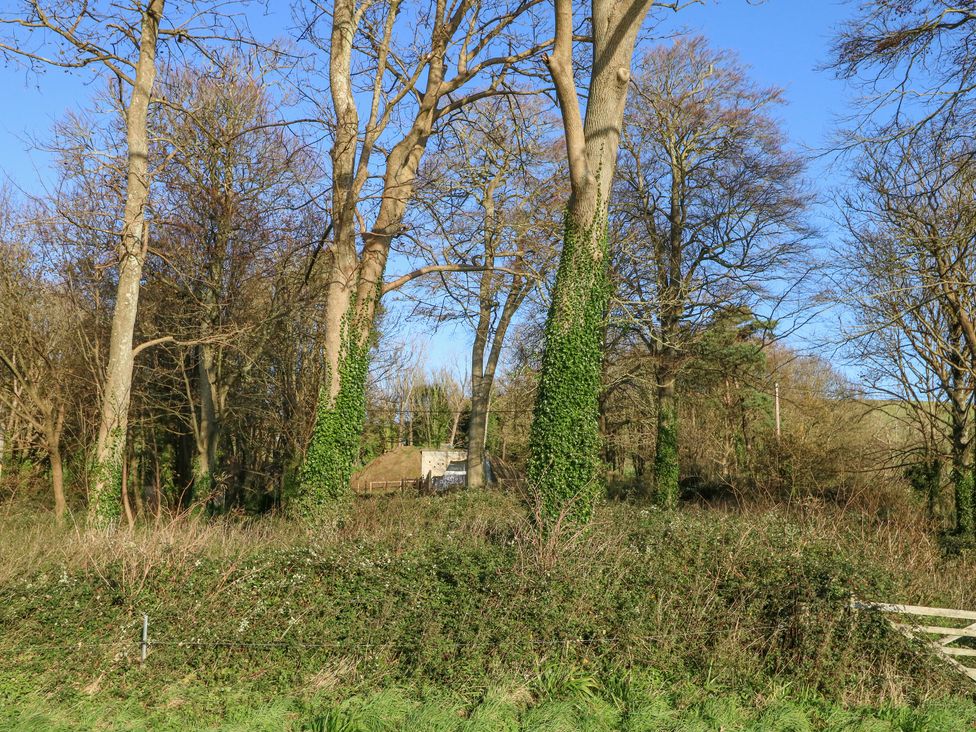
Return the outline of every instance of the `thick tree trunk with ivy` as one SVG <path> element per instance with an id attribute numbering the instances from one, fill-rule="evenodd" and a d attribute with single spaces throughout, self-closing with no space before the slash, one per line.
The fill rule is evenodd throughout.
<path id="1" fill-rule="evenodd" d="M 421 153 L 426 141 L 426 134 L 407 138 L 392 150 L 389 155 L 385 189 L 395 193 L 384 197 L 373 229 L 365 235 L 362 253 L 357 255 L 353 211 L 334 222 L 333 270 L 326 301 L 325 373 L 317 404 L 315 426 L 299 475 L 296 502 L 303 519 L 314 521 L 348 498 L 350 478 L 358 460 L 360 439 L 365 421 L 366 389 L 369 356 L 376 312 L 383 289 L 383 276 L 391 241 L 401 224 Z"/>
<path id="2" fill-rule="evenodd" d="M 670 370 L 661 368 L 658 373 L 657 400 L 657 415 L 654 468 L 654 501 L 663 508 L 673 508 L 677 506 L 679 491 L 679 471 L 678 450 L 679 440 L 677 402 L 675 390 L 675 376 Z"/>
<path id="3" fill-rule="evenodd" d="M 312 521 L 322 517 L 330 508 L 339 504 L 348 496 L 350 478 L 356 464 L 365 416 L 366 379 L 368 370 L 368 339 L 365 343 L 360 329 L 354 321 L 356 308 L 350 307 L 340 327 L 339 337 L 333 347 L 335 366 L 327 366 L 326 383 L 320 388 L 313 434 L 299 474 L 298 507 L 303 518 Z"/>
<path id="4" fill-rule="evenodd" d="M 139 52 L 132 92 L 125 119 L 128 151 L 127 168 L 127 184 L 119 259 L 117 294 L 113 315 L 106 378 L 103 388 L 100 419 L 88 508 L 89 521 L 96 524 L 108 524 L 118 520 L 121 513 L 122 474 L 134 362 L 133 346 L 134 332 L 146 245 L 145 212 L 149 191 L 149 173 L 148 108 L 156 74 L 156 50 L 164 0 L 151 0 L 143 12 L 140 31 Z"/>
<path id="5" fill-rule="evenodd" d="M 541 520 L 547 528 L 588 521 L 602 486 L 599 422 L 599 396 L 601 388 L 603 328 L 610 292 L 607 249 L 607 204 L 615 167 L 636 36 L 652 4 L 651 0 L 592 0 L 592 64 L 585 122 L 581 113 L 572 67 L 572 0 L 556 0 L 556 43 L 547 63 L 556 88 L 565 133 L 572 191 L 565 218 L 563 247 L 546 328 L 546 343 L 530 441 L 529 482 L 538 493 Z"/>
<path id="6" fill-rule="evenodd" d="M 599 400 L 602 372 L 603 323 L 609 299 L 610 287 L 607 270 L 605 208 L 581 226 L 571 212 L 567 213 L 562 253 L 546 328 L 546 341 L 530 443 L 531 455 L 528 470 L 530 483 L 538 490 L 543 521 L 555 523 L 561 521 L 584 522 L 589 519 L 595 498 L 602 487 L 599 422 Z"/>

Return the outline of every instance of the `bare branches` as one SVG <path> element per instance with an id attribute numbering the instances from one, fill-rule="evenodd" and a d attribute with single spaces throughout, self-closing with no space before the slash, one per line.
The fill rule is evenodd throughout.
<path id="1" fill-rule="evenodd" d="M 517 276 L 524 276 L 525 272 L 506 267 L 451 263 L 453 264 L 443 264 L 427 265 L 416 269 L 384 284 L 382 290 L 383 295 L 398 289 L 409 282 L 432 273 L 456 272 L 480 272 L 489 271 L 501 272 Z M 515 256 L 511 253 L 501 253 L 495 256 Z"/>
<path id="2" fill-rule="evenodd" d="M 864 4 L 858 16 L 842 29 L 834 45 L 832 67 L 841 78 L 856 80 L 868 91 L 852 142 L 868 137 L 884 144 L 899 136 L 913 136 L 927 127 L 940 127 L 947 122 L 971 116 L 973 109 L 973 93 L 976 88 L 976 12 L 970 3 L 955 3 L 944 0 L 912 0 L 896 3 L 874 0 Z M 964 124 L 960 131 L 972 126 Z"/>
<path id="3" fill-rule="evenodd" d="M 585 152 L 585 140 L 583 130 L 583 123 L 573 70 L 572 48 L 573 36 L 572 0 L 555 0 L 556 35 L 552 53 L 544 58 L 555 85 L 562 117 L 570 176 L 574 190 L 581 189 L 588 173 Z"/>

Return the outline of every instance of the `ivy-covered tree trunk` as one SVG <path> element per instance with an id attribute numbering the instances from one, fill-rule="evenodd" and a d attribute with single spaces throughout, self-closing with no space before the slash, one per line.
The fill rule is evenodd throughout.
<path id="1" fill-rule="evenodd" d="M 100 421 L 89 492 L 88 519 L 91 524 L 104 525 L 117 522 L 121 514 L 122 476 L 134 364 L 133 341 L 143 267 L 145 260 L 146 231 L 145 210 L 149 195 L 149 166 L 148 109 L 156 72 L 156 49 L 165 0 L 152 0 L 143 11 L 134 83 L 125 119 L 128 151 L 127 166 L 127 182 L 116 301 L 113 313 L 106 377 L 102 393 Z"/>
<path id="2" fill-rule="evenodd" d="M 320 389 L 316 410 L 316 419 L 311 441 L 298 477 L 298 512 L 304 520 L 313 521 L 326 515 L 330 509 L 340 506 L 348 498 L 350 479 L 358 458 L 361 437 L 365 420 L 366 392 L 366 380 L 368 369 L 368 345 L 364 345 L 347 320 L 343 327 L 340 350 L 334 379 L 331 373 L 326 373 L 326 382 Z M 333 384 L 337 385 L 336 393 L 331 393 Z"/>
<path id="3" fill-rule="evenodd" d="M 679 472 L 678 449 L 679 441 L 677 403 L 675 391 L 675 376 L 666 369 L 661 369 L 658 374 L 657 403 L 657 422 L 654 469 L 654 500 L 660 506 L 668 509 L 677 507 L 679 492 Z"/>
<path id="4" fill-rule="evenodd" d="M 546 342 L 530 440 L 529 482 L 538 493 L 543 527 L 552 528 L 563 522 L 582 523 L 588 520 L 602 487 L 599 412 L 602 368 L 603 324 L 611 290 L 608 277 L 607 204 L 615 171 L 636 36 L 654 0 L 593 0 L 591 4 L 592 30 L 592 60 L 585 119 L 582 115 L 573 69 L 573 1 L 556 0 L 554 7 L 556 31 L 553 52 L 545 59 L 555 86 L 565 135 L 571 190 L 565 221 L 563 246 L 546 327 Z"/>
<path id="5" fill-rule="evenodd" d="M 354 227 L 337 226 L 335 230 L 335 259 L 326 304 L 325 371 L 316 406 L 316 418 L 311 439 L 299 472 L 293 509 L 304 520 L 313 522 L 326 517 L 350 497 L 350 479 L 359 459 L 359 449 L 366 416 L 366 386 L 375 315 L 383 289 L 383 275 L 394 224 L 384 225 L 391 213 L 402 217 L 402 208 L 388 207 L 385 200 L 378 217 L 378 228 L 364 236 L 365 242 L 361 259 L 356 256 Z"/>
<path id="6" fill-rule="evenodd" d="M 600 452 L 599 411 L 603 354 L 603 324 L 610 292 L 607 268 L 606 212 L 601 206 L 596 216 L 582 226 L 570 212 L 566 216 L 563 249 L 545 332 L 546 343 L 530 440 L 529 482 L 539 494 L 543 521 L 550 525 L 562 520 L 585 522 L 591 515 L 595 498 L 602 487 Z"/>

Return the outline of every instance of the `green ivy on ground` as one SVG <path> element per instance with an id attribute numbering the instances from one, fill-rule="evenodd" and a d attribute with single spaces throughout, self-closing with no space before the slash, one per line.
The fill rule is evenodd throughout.
<path id="1" fill-rule="evenodd" d="M 600 492 L 600 437 L 598 419 L 603 347 L 603 324 L 611 290 L 607 267 L 607 234 L 604 207 L 597 205 L 598 214 L 589 226 L 581 226 L 568 212 L 565 216 L 564 244 L 545 331 L 545 348 L 531 433 L 528 479 L 540 498 L 540 520 L 551 527 L 563 517 L 575 523 L 584 523 L 590 519 L 595 498 Z"/>
<path id="2" fill-rule="evenodd" d="M 850 611 L 849 598 L 890 599 L 912 594 L 927 603 L 966 608 L 972 593 L 905 559 L 938 551 L 889 522 L 837 512 L 798 521 L 794 513 L 738 514 L 715 510 L 659 511 L 626 504 L 606 504 L 592 529 L 602 540 L 583 544 L 549 568 L 532 564 L 515 497 L 488 492 L 354 501 L 342 531 L 309 533 L 284 521 L 251 526 L 230 521 L 187 520 L 111 536 L 43 526 L 34 518 L 0 520 L 0 617 L 0 729 L 281 729 L 362 712 L 368 729 L 473 729 L 485 699 L 502 693 L 516 705 L 502 717 L 510 729 L 651 729 L 649 701 L 691 729 L 718 729 L 709 721 L 732 705 L 740 714 L 723 716 L 727 729 L 842 729 L 862 705 L 892 724 L 868 729 L 968 729 L 934 722 L 899 728 L 910 706 L 937 699 L 960 705 L 951 722 L 965 721 L 970 682 L 892 629 L 877 613 Z M 360 703 L 393 692 L 401 697 L 385 728 Z M 788 704 L 799 707 L 809 725 L 776 727 Z M 149 613 L 150 656 L 140 664 L 141 613 Z M 970 577 L 973 559 L 962 556 L 945 571 Z M 423 725 L 414 713 L 429 702 L 427 712 L 449 726 Z M 573 710 L 605 720 L 574 724 Z"/>

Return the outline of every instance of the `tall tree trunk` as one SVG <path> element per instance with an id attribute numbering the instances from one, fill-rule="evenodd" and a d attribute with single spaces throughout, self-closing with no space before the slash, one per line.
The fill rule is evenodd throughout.
<path id="1" fill-rule="evenodd" d="M 197 387 L 199 402 L 199 417 L 194 436 L 195 440 L 195 456 L 193 470 L 194 492 L 197 497 L 210 498 L 214 487 L 214 471 L 216 467 L 216 453 L 220 429 L 220 397 L 218 389 L 214 347 L 209 344 L 199 345 L 199 354 L 197 368 Z"/>
<path id="2" fill-rule="evenodd" d="M 655 449 L 654 472 L 655 501 L 664 508 L 676 508 L 679 494 L 678 423 L 677 402 L 675 390 L 676 379 L 672 369 L 665 367 L 659 367 L 657 377 L 657 423 Z"/>
<path id="3" fill-rule="evenodd" d="M 486 329 L 482 329 L 480 321 L 472 353 L 472 375 L 471 409 L 468 434 L 467 483 L 468 488 L 479 489 L 485 486 L 485 451 L 492 390 L 507 332 L 515 314 L 531 288 L 529 283 L 520 280 L 512 283 L 494 332 L 487 360 L 484 359 L 485 342 L 488 334 Z"/>
<path id="4" fill-rule="evenodd" d="M 62 523 L 66 509 L 62 452 L 60 447 L 65 417 L 65 409 L 63 405 L 55 408 L 50 400 L 45 400 L 41 405 L 43 413 L 43 419 L 38 426 L 41 430 L 51 469 L 51 482 L 54 501 L 55 518 L 58 523 Z"/>
<path id="5" fill-rule="evenodd" d="M 127 524 L 130 529 L 134 527 L 135 521 L 129 497 L 130 480 L 129 479 L 129 463 L 125 459 L 122 466 L 121 485 L 121 494 L 123 511 Z"/>
<path id="6" fill-rule="evenodd" d="M 656 371 L 657 391 L 657 422 L 654 469 L 655 501 L 663 507 L 672 509 L 677 506 L 679 491 L 679 438 L 677 400 L 675 386 L 679 355 L 677 347 L 683 300 L 683 279 L 682 266 L 685 222 L 683 160 L 673 155 L 670 161 L 671 178 L 667 244 L 663 241 L 656 242 L 655 249 L 661 327 L 657 346 L 658 364 Z"/>
<path id="7" fill-rule="evenodd" d="M 362 253 L 357 257 L 357 207 L 359 193 L 365 180 L 365 168 L 356 169 L 359 121 L 350 78 L 352 40 L 355 30 L 353 2 L 343 0 L 335 4 L 330 65 L 331 91 L 338 121 L 333 152 L 333 272 L 326 298 L 325 383 L 320 389 L 313 432 L 298 478 L 297 512 L 310 521 L 320 516 L 329 506 L 343 501 L 349 494 L 349 481 L 356 462 L 365 419 L 368 360 L 376 310 L 383 291 L 383 277 L 391 243 L 400 230 L 408 201 L 412 195 L 417 171 L 435 121 L 436 105 L 440 99 L 443 62 L 429 64 L 427 86 L 420 99 L 417 114 L 408 133 L 388 153 L 383 181 L 383 192 L 373 228 L 363 234 Z M 445 53 L 443 47 L 433 53 Z"/>
<path id="8" fill-rule="evenodd" d="M 55 517 L 59 524 L 63 521 L 66 508 L 64 485 L 63 461 L 60 446 L 60 440 L 64 416 L 64 411 L 62 407 L 54 425 L 54 431 L 46 438 L 48 455 L 50 461 L 52 486 L 53 490 Z"/>
<path id="9" fill-rule="evenodd" d="M 59 523 L 63 521 L 66 508 L 66 504 L 64 488 L 63 462 L 59 443 L 48 446 L 48 450 L 51 468 L 52 486 L 54 495 L 55 511 L 55 518 Z"/>
<path id="10" fill-rule="evenodd" d="M 966 375 L 958 364 L 952 363 L 951 368 L 952 389 L 950 394 L 951 408 L 951 458 L 952 466 L 951 481 L 954 487 L 956 516 L 956 532 L 964 536 L 973 536 L 976 531 L 976 519 L 974 513 L 974 471 L 972 428 L 972 391 L 967 382 Z"/>
<path id="11" fill-rule="evenodd" d="M 495 264 L 495 209 L 493 200 L 494 186 L 489 186 L 486 198 L 486 221 L 491 230 L 486 238 L 484 264 L 486 268 L 479 283 L 479 314 L 471 355 L 471 408 L 468 432 L 468 451 L 466 463 L 467 488 L 475 490 L 483 488 L 485 484 L 485 451 L 491 394 L 498 365 L 508 329 L 515 314 L 530 290 L 530 285 L 520 277 L 513 278 L 493 334 L 491 332 L 492 311 L 495 295 L 491 283 L 494 273 L 490 268 Z M 485 352 L 490 338 L 491 344 L 486 361 Z"/>
<path id="12" fill-rule="evenodd" d="M 471 388 L 471 408 L 468 432 L 468 449 L 466 461 L 466 483 L 469 490 L 481 490 L 485 485 L 485 448 L 487 433 L 488 408 L 490 388 L 487 384 L 483 375 L 475 371 L 475 359 L 472 363 Z M 478 367 L 482 367 L 483 363 L 477 363 Z"/>
<path id="13" fill-rule="evenodd" d="M 129 480 L 133 487 L 132 493 L 134 500 L 135 515 L 137 519 L 145 516 L 144 495 L 144 471 L 143 469 L 144 461 L 140 459 L 140 455 L 134 450 L 130 453 L 129 464 Z"/>
<path id="14" fill-rule="evenodd" d="M 103 391 L 93 478 L 89 493 L 89 522 L 104 524 L 117 521 L 120 515 L 120 498 L 133 370 L 133 341 L 146 244 L 145 213 L 149 190 L 148 109 L 156 74 L 156 52 L 160 21 L 163 13 L 164 0 L 150 0 L 142 16 L 139 52 L 131 98 L 126 112 L 127 158 L 127 182 L 116 301 L 113 314 L 108 363 Z"/>
<path id="15" fill-rule="evenodd" d="M 362 249 L 358 257 L 356 245 L 361 218 L 357 209 L 370 174 L 369 160 L 379 149 L 381 134 L 389 119 L 379 103 L 385 92 L 384 82 L 390 63 L 389 49 L 400 1 L 388 3 L 376 61 L 377 76 L 366 125 L 361 134 L 354 80 L 353 46 L 366 9 L 353 0 L 333 0 L 329 57 L 329 86 L 335 115 L 334 142 L 332 150 L 333 278 L 327 298 L 326 378 L 318 397 L 315 426 L 299 476 L 295 507 L 305 518 L 314 518 L 349 494 L 349 478 L 358 457 L 358 449 L 365 418 L 365 385 L 375 312 L 383 289 L 383 277 L 391 242 L 400 231 L 408 201 L 413 195 L 417 171 L 439 113 L 482 97 L 474 93 L 449 101 L 439 112 L 438 105 L 482 69 L 500 63 L 498 56 L 476 63 L 475 58 L 498 37 L 499 33 L 532 5 L 526 4 L 487 21 L 477 15 L 478 3 L 437 4 L 430 20 L 429 44 L 414 79 L 403 81 L 404 92 L 413 91 L 413 119 L 406 134 L 388 149 L 377 216 L 371 228 L 362 234 Z M 446 79 L 449 49 L 456 77 Z M 486 24 L 482 40 L 472 42 L 482 21 Z M 457 44 L 458 32 L 466 32 L 465 39 Z M 487 93 L 495 93 L 494 83 Z"/>
<path id="16" fill-rule="evenodd" d="M 592 66 L 585 122 L 582 118 L 573 72 L 572 53 L 572 0 L 556 0 L 556 43 L 547 63 L 556 88 L 565 133 L 571 181 L 571 195 L 565 218 L 564 241 L 546 327 L 546 339 L 530 441 L 529 482 L 539 493 L 542 524 L 551 527 L 563 521 L 587 522 L 601 488 L 599 414 L 602 366 L 603 326 L 611 290 L 608 274 L 607 218 L 608 200 L 615 169 L 635 40 L 652 1 L 592 0 Z"/>

